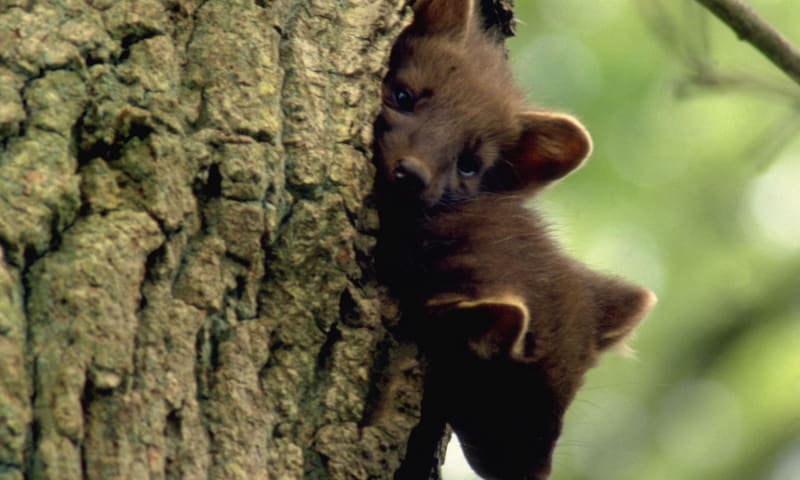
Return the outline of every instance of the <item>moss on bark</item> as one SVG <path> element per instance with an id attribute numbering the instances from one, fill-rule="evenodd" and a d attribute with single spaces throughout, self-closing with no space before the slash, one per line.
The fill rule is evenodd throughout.
<path id="1" fill-rule="evenodd" d="M 362 472 L 381 477 L 398 466 L 419 407 L 418 370 L 409 365 L 408 400 L 365 423 L 364 415 L 400 346 L 387 334 L 380 306 L 388 301 L 372 274 L 369 259 L 376 225 L 374 212 L 363 205 L 372 185 L 371 126 L 378 104 L 378 88 L 389 48 L 408 14 L 397 2 L 247 1 L 0 1 L 0 404 L 0 478 L 292 478 L 362 478 Z"/>

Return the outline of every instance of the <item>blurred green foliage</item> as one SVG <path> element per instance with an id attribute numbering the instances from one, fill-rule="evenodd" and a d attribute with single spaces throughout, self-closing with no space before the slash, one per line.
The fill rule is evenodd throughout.
<path id="1" fill-rule="evenodd" d="M 565 418 L 565 430 L 554 457 L 554 480 L 800 480 L 800 87 L 691 0 L 603 0 L 518 0 L 515 12 L 520 21 L 516 38 L 509 40 L 514 71 L 535 106 L 574 113 L 585 123 L 596 142 L 589 163 L 534 201 L 547 215 L 568 252 L 599 269 L 621 275 L 654 289 L 660 300 L 632 343 L 638 354 L 635 361 L 608 354 L 594 370 Z M 800 47 L 800 4 L 795 0 L 750 0 L 751 5 L 794 43 Z M 478 478 L 449 467 L 446 479 Z"/>

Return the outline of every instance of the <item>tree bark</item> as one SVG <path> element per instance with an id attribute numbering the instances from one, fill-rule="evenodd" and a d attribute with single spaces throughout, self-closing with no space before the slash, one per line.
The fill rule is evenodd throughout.
<path id="1" fill-rule="evenodd" d="M 368 200 L 375 171 L 371 163 L 371 126 L 379 104 L 379 87 L 391 45 L 411 14 L 402 1 L 370 0 L 196 0 L 0 0 L 0 480 L 171 478 L 194 479 L 389 478 L 401 465 L 410 433 L 419 420 L 423 378 L 415 347 L 389 334 L 399 317 L 397 306 L 375 279 L 371 258 L 378 218 Z"/>

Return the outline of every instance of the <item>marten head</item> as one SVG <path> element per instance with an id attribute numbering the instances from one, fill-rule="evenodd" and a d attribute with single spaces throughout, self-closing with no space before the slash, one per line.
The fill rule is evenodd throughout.
<path id="1" fill-rule="evenodd" d="M 447 332 L 447 338 L 440 338 L 437 352 L 432 355 L 431 368 L 447 421 L 457 435 L 469 465 L 484 478 L 545 480 L 549 477 L 554 449 L 561 432 L 563 415 L 583 382 L 585 372 L 594 365 L 602 353 L 621 343 L 648 311 L 656 298 L 646 290 L 608 278 L 586 278 L 587 305 L 573 312 L 566 308 L 561 312 L 568 318 L 550 317 L 544 322 L 531 311 L 540 305 L 529 305 L 524 298 L 512 296 L 488 297 L 435 306 L 430 319 Z"/>
<path id="2" fill-rule="evenodd" d="M 514 85 L 503 48 L 482 30 L 473 0 L 419 0 L 415 5 L 415 19 L 398 40 L 391 53 L 389 71 L 382 85 L 383 108 L 375 128 L 381 179 L 394 196 L 429 207 L 474 196 L 481 191 L 533 190 L 565 175 L 579 166 L 591 151 L 590 136 L 578 121 L 567 115 L 526 109 L 522 96 Z"/>
<path id="3" fill-rule="evenodd" d="M 552 453 L 561 430 L 562 416 L 582 383 L 585 372 L 609 349 L 620 346 L 653 305 L 656 299 L 650 291 L 611 276 L 595 272 L 562 253 L 537 216 L 511 197 L 486 194 L 443 210 L 422 221 L 425 243 L 421 257 L 426 271 L 415 281 L 427 313 L 419 328 L 423 346 L 430 358 L 436 391 L 450 425 L 457 434 L 472 468 L 487 478 L 547 479 L 549 475 Z"/>

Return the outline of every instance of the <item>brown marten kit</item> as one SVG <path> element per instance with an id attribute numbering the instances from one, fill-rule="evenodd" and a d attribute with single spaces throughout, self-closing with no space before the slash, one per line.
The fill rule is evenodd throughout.
<path id="1" fill-rule="evenodd" d="M 524 97 L 515 86 L 503 47 L 482 30 L 479 14 L 473 0 L 419 0 L 415 6 L 415 20 L 398 39 L 390 55 L 389 71 L 382 85 L 383 108 L 376 125 L 376 150 L 380 158 L 378 179 L 379 193 L 389 193 L 393 200 L 403 200 L 405 210 L 424 209 L 470 197 L 482 191 L 531 191 L 566 174 L 582 162 L 591 151 L 591 142 L 586 131 L 578 121 L 568 115 L 534 110 L 525 106 Z"/>
<path id="2" fill-rule="evenodd" d="M 591 270 L 562 253 L 537 215 L 523 206 L 518 197 L 486 194 L 443 208 L 419 221 L 416 257 L 419 270 L 415 279 L 416 303 L 422 305 L 422 325 L 417 326 L 419 342 L 430 359 L 430 391 L 441 414 L 457 434 L 472 468 L 488 479 L 547 479 L 553 449 L 560 432 L 563 414 L 583 381 L 584 372 L 594 365 L 601 353 L 621 343 L 654 304 L 655 298 L 649 291 Z"/>
<path id="3" fill-rule="evenodd" d="M 400 299 L 411 331 L 429 360 L 426 404 L 433 407 L 458 435 L 471 466 L 486 479 L 545 479 L 549 476 L 552 451 L 560 433 L 562 416 L 588 370 L 602 352 L 622 342 L 655 302 L 655 297 L 647 290 L 592 271 L 562 253 L 537 215 L 522 204 L 538 190 L 580 167 L 592 148 L 588 134 L 578 121 L 568 115 L 528 109 L 513 83 L 502 47 L 484 32 L 473 0 L 418 0 L 414 6 L 415 18 L 394 46 L 383 88 L 383 108 L 376 125 L 376 155 L 379 171 L 376 183 L 381 222 L 377 256 L 379 271 Z"/>

